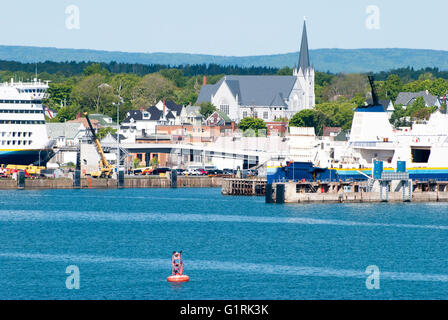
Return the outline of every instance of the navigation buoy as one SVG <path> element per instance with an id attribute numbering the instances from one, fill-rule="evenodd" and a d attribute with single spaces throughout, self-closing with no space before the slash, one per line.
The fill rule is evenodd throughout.
<path id="1" fill-rule="evenodd" d="M 189 281 L 189 276 L 183 274 L 183 268 L 182 251 L 178 252 L 173 252 L 172 257 L 172 275 L 167 278 L 167 281 L 176 283 L 187 282 Z"/>

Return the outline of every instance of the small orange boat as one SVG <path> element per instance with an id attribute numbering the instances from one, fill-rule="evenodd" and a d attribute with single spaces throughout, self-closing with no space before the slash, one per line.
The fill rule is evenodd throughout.
<path id="1" fill-rule="evenodd" d="M 183 274 L 183 266 L 182 251 L 178 252 L 173 252 L 172 257 L 172 275 L 167 278 L 167 281 L 170 282 L 176 283 L 187 282 L 189 281 L 189 276 Z"/>

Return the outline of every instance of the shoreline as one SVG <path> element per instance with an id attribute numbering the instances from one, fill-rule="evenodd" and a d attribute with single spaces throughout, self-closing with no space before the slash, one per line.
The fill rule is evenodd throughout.
<path id="1" fill-rule="evenodd" d="M 36 190 L 59 189 L 107 189 L 130 188 L 215 188 L 220 188 L 222 185 L 223 178 L 217 177 L 178 177 L 177 180 L 176 186 L 172 186 L 171 180 L 163 177 L 151 177 L 147 178 L 125 177 L 123 186 L 118 186 L 118 181 L 115 179 L 89 178 L 81 178 L 80 184 L 79 188 L 74 186 L 74 180 L 69 178 L 43 179 L 25 179 L 24 187 L 19 187 L 18 181 L 11 179 L 0 179 L 0 190 Z"/>

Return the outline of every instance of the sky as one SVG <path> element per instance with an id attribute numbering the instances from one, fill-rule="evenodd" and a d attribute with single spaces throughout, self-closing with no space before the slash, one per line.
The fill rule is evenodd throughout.
<path id="1" fill-rule="evenodd" d="M 11 1 L 1 0 L 0 5 L 0 45 L 17 45 L 133 52 L 174 52 L 236 56 L 246 56 L 294 52 L 299 51 L 303 20 L 306 16 L 310 49 L 329 48 L 406 48 L 448 50 L 447 20 L 448 0 L 306 0 L 138 0 L 31 0 Z"/>

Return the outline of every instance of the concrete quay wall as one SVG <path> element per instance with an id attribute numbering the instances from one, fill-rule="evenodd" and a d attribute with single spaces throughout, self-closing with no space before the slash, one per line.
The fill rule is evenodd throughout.
<path id="1" fill-rule="evenodd" d="M 23 189 L 74 189 L 73 180 L 69 178 L 58 178 L 56 179 L 26 179 L 25 184 Z M 154 177 L 136 178 L 133 177 L 124 179 L 124 188 L 171 188 L 171 181 L 164 177 Z M 221 187 L 223 178 L 217 177 L 178 177 L 177 182 L 177 187 L 182 188 L 204 188 Z M 81 189 L 89 188 L 94 189 L 117 188 L 117 180 L 113 179 L 81 178 Z M 10 179 L 0 179 L 0 190 L 19 189 L 17 181 Z"/>

